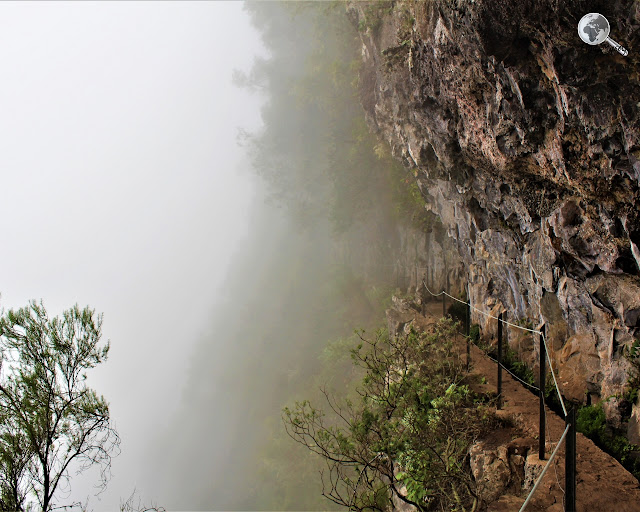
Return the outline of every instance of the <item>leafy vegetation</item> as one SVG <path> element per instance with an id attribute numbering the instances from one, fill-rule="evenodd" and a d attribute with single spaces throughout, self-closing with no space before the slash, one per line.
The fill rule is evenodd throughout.
<path id="1" fill-rule="evenodd" d="M 357 27 L 352 26 L 341 3 L 253 3 L 245 5 L 261 35 L 270 57 L 257 61 L 249 73 L 235 73 L 235 83 L 265 95 L 266 103 L 262 111 L 263 129 L 240 135 L 249 152 L 253 168 L 267 186 L 271 202 L 288 212 L 297 230 L 297 239 L 264 240 L 264 245 L 278 250 L 265 255 L 264 274 L 251 290 L 254 297 L 278 296 L 278 304 L 257 300 L 246 305 L 252 312 L 253 324 L 238 326 L 244 351 L 256 355 L 237 364 L 242 374 L 252 376 L 238 385 L 234 400 L 247 405 L 241 424 L 252 426 L 248 441 L 234 445 L 234 465 L 246 481 L 241 491 L 230 485 L 212 490 L 220 508 L 253 509 L 327 509 L 317 478 L 319 461 L 297 444 L 291 443 L 279 420 L 281 405 L 306 398 L 315 401 L 325 397 L 318 388 L 326 389 L 329 382 L 343 399 L 354 399 L 362 368 L 352 366 L 349 352 L 358 341 L 348 335 L 356 325 L 371 331 L 378 328 L 397 278 L 388 272 L 399 244 L 398 225 L 410 225 L 426 231 L 439 228 L 439 220 L 426 209 L 422 194 L 415 183 L 415 176 L 393 158 L 391 148 L 369 131 L 359 99 L 358 69 L 361 61 Z M 367 6 L 372 25 L 392 4 L 374 3 Z M 217 377 L 216 384 L 225 387 L 237 377 L 225 374 Z M 245 274 L 237 282 L 246 283 Z"/>
<path id="2" fill-rule="evenodd" d="M 506 368 L 523 381 L 530 385 L 535 385 L 535 377 L 533 372 L 526 363 L 519 360 L 517 352 L 511 348 L 507 347 L 503 355 L 503 364 Z M 554 386 L 552 384 L 552 388 L 547 392 L 548 396 L 555 395 L 556 391 Z"/>
<path id="3" fill-rule="evenodd" d="M 33 499 L 37 500 L 39 510 L 47 512 L 56 508 L 56 495 L 68 484 L 71 469 L 80 472 L 97 464 L 101 469 L 101 487 L 107 484 L 112 456 L 118 452 L 119 438 L 111 424 L 108 403 L 86 384 L 86 371 L 107 359 L 109 344 L 99 346 L 102 318 L 88 308 L 80 309 L 76 306 L 64 312 L 62 316 L 50 319 L 43 305 L 33 302 L 27 307 L 9 311 L 0 318 L 0 346 L 2 361 L 0 381 L 0 511 L 19 512 L 33 509 Z"/>
<path id="4" fill-rule="evenodd" d="M 466 304 L 456 301 L 451 301 L 450 305 L 447 309 L 447 314 L 453 319 L 463 324 L 466 320 L 467 308 Z M 466 302 L 466 298 L 462 296 L 462 300 Z"/>
<path id="5" fill-rule="evenodd" d="M 472 342 L 476 344 L 480 343 L 480 326 L 477 324 L 471 324 L 470 329 L 469 335 Z"/>
<path id="6" fill-rule="evenodd" d="M 619 460 L 636 478 L 640 480 L 640 446 L 631 443 L 623 434 L 607 425 L 602 403 L 579 408 L 577 420 L 579 430 L 593 440 L 599 447 Z M 632 365 L 625 392 L 615 398 L 620 399 L 620 407 L 623 423 L 629 419 L 633 405 L 637 403 L 640 386 L 640 340 L 635 340 L 624 353 Z"/>
<path id="7" fill-rule="evenodd" d="M 495 426 L 496 421 L 483 404 L 485 398 L 477 396 L 465 385 L 464 364 L 452 344 L 458 325 L 444 318 L 431 332 L 420 334 L 412 331 L 407 335 L 393 337 L 380 330 L 371 340 L 360 333 L 360 342 L 351 352 L 353 363 L 363 373 L 355 398 L 338 397 L 326 389 L 322 392 L 327 410 L 318 409 L 308 400 L 298 401 L 294 407 L 284 409 L 283 419 L 289 435 L 300 444 L 326 461 L 326 467 L 322 474 L 324 496 L 334 503 L 355 510 L 386 510 L 396 501 L 412 504 L 420 510 L 471 510 L 478 506 L 479 499 L 466 460 L 468 448 L 483 430 Z"/>
<path id="8" fill-rule="evenodd" d="M 381 26 L 383 16 L 390 13 L 393 8 L 393 2 L 389 1 L 377 1 L 367 4 L 364 8 L 364 19 L 360 20 L 358 27 L 359 31 L 363 32 L 370 30 L 376 35 Z"/>
<path id="9" fill-rule="evenodd" d="M 639 446 L 631 444 L 625 436 L 616 433 L 607 425 L 605 413 L 602 406 L 602 402 L 594 405 L 580 407 L 577 412 L 576 421 L 578 431 L 590 438 L 598 446 L 621 462 L 625 468 L 631 472 L 635 477 L 640 479 L 640 462 L 638 455 Z"/>
<path id="10" fill-rule="evenodd" d="M 630 345 L 626 354 L 627 359 L 631 362 L 633 369 L 627 383 L 627 391 L 624 398 L 628 403 L 632 404 L 637 403 L 638 397 L 640 390 L 640 339 L 635 339 L 633 343 Z"/>
<path id="11" fill-rule="evenodd" d="M 251 152 L 253 168 L 269 183 L 273 200 L 289 209 L 302 227 L 329 219 L 335 235 L 344 235 L 350 240 L 366 233 L 369 241 L 379 245 L 401 218 L 427 230 L 436 222 L 435 216 L 426 210 L 424 200 L 412 174 L 392 157 L 390 148 L 369 131 L 358 96 L 359 43 L 356 31 L 345 15 L 343 5 L 296 4 L 291 10 L 253 3 L 247 7 L 272 53 L 269 60 L 259 62 L 247 76 L 238 75 L 235 82 L 248 86 L 259 84 L 269 95 L 269 101 L 263 112 L 264 130 L 256 134 L 243 133 L 243 140 Z M 366 8 L 376 12 L 386 9 L 383 2 Z"/>

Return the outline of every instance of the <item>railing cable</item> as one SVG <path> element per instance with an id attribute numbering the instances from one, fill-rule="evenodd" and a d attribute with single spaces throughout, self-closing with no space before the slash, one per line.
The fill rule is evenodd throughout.
<path id="1" fill-rule="evenodd" d="M 515 374 L 511 371 L 503 364 L 501 364 L 502 368 L 509 373 L 512 377 L 516 379 L 524 385 L 538 392 L 539 392 L 540 388 L 527 382 L 522 379 Z M 496 363 L 498 363 L 497 359 L 493 358 L 490 354 L 485 354 L 487 357 Z"/>
<path id="2" fill-rule="evenodd" d="M 539 330 L 523 327 L 501 319 L 495 316 L 485 312 L 475 307 L 469 303 L 451 295 L 444 290 L 436 294 L 429 289 L 423 277 L 422 283 L 426 290 L 434 297 L 438 297 L 444 295 L 460 303 L 468 306 L 479 313 L 487 317 L 494 319 L 514 328 L 540 335 L 545 348 L 546 356 L 549 366 L 550 372 L 553 378 L 554 383 L 565 417 L 567 416 L 567 410 L 558 384 L 550 357 L 545 334 Z M 425 268 L 416 266 L 416 269 L 420 268 L 424 269 Z"/>
<path id="3" fill-rule="evenodd" d="M 549 466 L 554 459 L 571 426 L 572 425 L 567 425 L 562 435 L 549 459 L 535 483 L 529 494 L 527 498 L 521 507 L 519 512 L 523 512 L 530 501 L 532 497 L 543 478 Z"/>

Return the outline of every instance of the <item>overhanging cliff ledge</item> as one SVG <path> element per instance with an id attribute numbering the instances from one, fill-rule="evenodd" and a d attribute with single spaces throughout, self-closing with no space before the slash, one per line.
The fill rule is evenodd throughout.
<path id="1" fill-rule="evenodd" d="M 639 111 L 640 3 L 631 1 L 603 2 L 536 0 L 433 0 L 426 2 L 351 2 L 347 11 L 361 34 L 363 66 L 360 76 L 361 98 L 370 124 L 412 171 L 427 201 L 427 207 L 438 215 L 460 254 L 459 267 L 450 270 L 463 277 L 471 304 L 481 309 L 508 312 L 510 319 L 547 324 L 561 385 L 568 398 L 580 401 L 618 396 L 604 404 L 611 423 L 626 429 L 631 442 L 638 442 L 638 406 L 634 404 L 630 420 L 622 396 L 634 371 L 625 353 L 640 333 L 640 150 Z M 625 59 L 608 46 L 587 46 L 577 36 L 577 22 L 586 12 L 601 12 L 611 21 L 612 37 L 631 50 Z M 520 357 L 535 367 L 538 348 L 520 349 Z M 473 317 L 487 333 L 494 329 L 482 316 Z"/>

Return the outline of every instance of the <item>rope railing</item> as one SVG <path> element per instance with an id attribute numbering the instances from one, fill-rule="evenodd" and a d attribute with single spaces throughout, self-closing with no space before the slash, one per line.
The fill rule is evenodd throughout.
<path id="1" fill-rule="evenodd" d="M 511 371 L 503 364 L 498 362 L 499 361 L 488 354 L 485 355 L 494 362 L 498 364 L 514 378 L 520 382 L 524 385 L 538 392 L 540 391 L 540 388 L 525 381 L 519 377 Z"/>
<path id="2" fill-rule="evenodd" d="M 573 447 L 575 444 L 575 409 L 572 409 L 571 416 L 568 414 L 563 397 L 556 378 L 555 373 L 549 353 L 545 332 L 541 330 L 524 327 L 502 319 L 502 315 L 497 317 L 479 309 L 471 304 L 452 295 L 443 289 L 440 293 L 435 293 L 430 290 L 423 276 L 422 284 L 429 294 L 433 297 L 438 297 L 445 296 L 452 300 L 467 306 L 483 316 L 494 319 L 513 328 L 539 335 L 542 345 L 540 349 L 544 348 L 546 360 L 549 366 L 550 372 L 553 378 L 554 385 L 565 417 L 566 427 L 562 435 L 558 441 L 549 459 L 536 480 L 524 503 L 518 511 L 523 512 L 531 500 L 535 492 L 539 486 L 549 467 L 553 462 L 560 447 L 569 433 L 573 436 Z M 530 388 L 540 392 L 540 388 L 532 385 L 521 379 L 503 365 L 501 361 L 496 360 L 487 354 L 489 358 L 498 363 L 499 367 L 504 369 L 513 377 Z M 416 284 L 418 281 L 418 270 L 424 270 L 428 272 L 429 268 L 416 266 Z M 575 487 L 575 454 L 574 454 L 572 479 Z M 540 458 L 543 459 L 544 448 L 542 444 L 540 448 L 541 452 Z M 541 409 L 543 410 L 544 403 L 542 392 L 541 394 Z M 567 481 L 570 482 L 569 473 L 566 474 Z M 572 507 L 575 507 L 575 496 L 573 496 L 573 503 Z M 402 266 L 399 261 L 396 266 Z M 541 424 L 541 433 L 543 430 L 543 424 Z M 566 464 L 570 464 L 567 458 Z M 543 414 L 546 416 L 546 409 Z M 541 376 L 541 382 L 544 382 Z M 576 448 L 572 448 L 574 452 Z M 565 491 L 560 487 L 563 492 Z"/>
<path id="3" fill-rule="evenodd" d="M 563 434 L 562 435 L 550 457 L 542 471 L 531 490 L 527 498 L 521 507 L 519 512 L 523 512 L 528 504 L 543 478 L 547 470 L 554 459 L 560 447 L 571 427 L 571 425 L 567 425 Z"/>
<path id="4" fill-rule="evenodd" d="M 549 365 L 550 372 L 553 378 L 555 388 L 565 416 L 567 416 L 567 410 L 556 378 L 555 373 L 549 354 L 549 352 L 545 334 L 541 331 L 521 326 L 504 320 L 473 306 L 468 302 L 462 300 L 455 297 L 443 290 L 439 293 L 435 293 L 431 291 L 423 278 L 422 283 L 426 290 L 434 297 L 438 297 L 444 295 L 455 301 L 468 306 L 477 312 L 487 317 L 498 321 L 513 328 L 518 329 L 540 335 L 540 336 L 545 348 L 546 358 Z M 421 268 L 416 266 L 416 269 Z"/>

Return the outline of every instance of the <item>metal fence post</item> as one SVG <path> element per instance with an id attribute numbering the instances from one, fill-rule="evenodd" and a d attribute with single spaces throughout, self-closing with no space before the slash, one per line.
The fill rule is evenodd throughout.
<path id="1" fill-rule="evenodd" d="M 430 289 L 434 289 L 433 290 L 437 289 L 435 286 L 434 268 L 432 266 L 430 270 L 431 272 L 431 281 L 430 279 L 431 284 Z M 436 298 L 434 296 L 433 298 L 434 302 Z"/>
<path id="2" fill-rule="evenodd" d="M 540 337 L 540 359 L 539 364 L 540 370 L 539 381 L 540 393 L 539 402 L 540 406 L 539 417 L 539 460 L 545 460 L 545 442 L 546 434 L 544 398 L 546 383 L 546 352 L 544 339 L 545 327 L 542 325 Z"/>
<path id="3" fill-rule="evenodd" d="M 505 349 L 507 352 L 507 356 L 510 348 L 509 343 L 508 316 L 507 312 L 502 312 L 502 322 L 504 326 L 503 335 L 503 347 L 507 347 Z"/>
<path id="4" fill-rule="evenodd" d="M 575 406 L 571 406 L 565 419 L 566 424 L 570 426 L 566 439 L 565 452 L 565 512 L 576 512 L 576 413 Z"/>
<path id="5" fill-rule="evenodd" d="M 498 362 L 497 385 L 498 400 L 497 403 L 497 409 L 501 409 L 502 405 L 502 362 L 503 342 L 502 338 L 503 336 L 502 313 L 500 313 L 498 317 L 498 356 L 497 358 Z"/>
<path id="6" fill-rule="evenodd" d="M 430 273 L 430 269 L 427 262 L 427 266 L 425 269 L 425 277 L 424 281 L 426 282 L 427 291 L 431 289 L 429 275 Z"/>
<path id="7" fill-rule="evenodd" d="M 470 366 L 470 311 L 469 298 L 466 307 L 465 325 L 466 341 L 466 350 L 467 354 L 466 361 L 466 369 L 468 373 Z M 469 295 L 467 292 L 467 297 Z"/>
<path id="8" fill-rule="evenodd" d="M 450 283 L 448 271 L 447 269 L 446 278 L 446 289 L 447 293 L 450 293 Z"/>
<path id="9" fill-rule="evenodd" d="M 444 269 L 445 275 L 443 280 L 442 289 L 443 293 L 442 294 L 443 303 L 442 301 L 443 309 L 443 317 L 446 317 L 446 297 L 445 293 L 448 293 L 449 284 L 448 281 L 448 269 L 446 256 L 443 253 L 444 263 Z"/>

